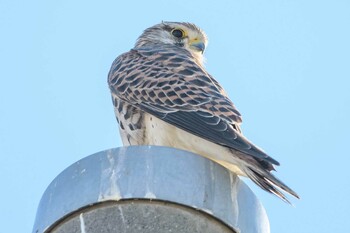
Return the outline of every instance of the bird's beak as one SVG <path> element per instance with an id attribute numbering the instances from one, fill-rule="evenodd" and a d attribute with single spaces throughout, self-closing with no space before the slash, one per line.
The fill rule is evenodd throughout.
<path id="1" fill-rule="evenodd" d="M 195 39 L 191 41 L 190 42 L 189 44 L 191 48 L 197 51 L 200 51 L 203 55 L 203 53 L 205 49 L 205 44 L 201 41 L 197 40 L 199 39 Z"/>

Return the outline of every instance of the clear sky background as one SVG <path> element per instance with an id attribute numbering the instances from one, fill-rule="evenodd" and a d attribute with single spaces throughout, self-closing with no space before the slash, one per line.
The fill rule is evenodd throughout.
<path id="1" fill-rule="evenodd" d="M 272 232 L 299 233 L 347 232 L 350 213 L 349 137 L 350 93 L 350 1 L 302 1 L 273 0 L 269 1 L 182 1 L 36 1 L 0 0 L 0 157 L 0 201 L 1 232 L 31 232 L 38 204 L 44 191 L 51 181 L 65 168 L 80 159 L 96 152 L 121 145 L 106 79 L 111 63 L 118 55 L 131 49 L 136 39 L 144 29 L 162 21 L 186 21 L 195 23 L 207 32 L 209 43 L 206 53 L 208 70 L 224 87 L 243 116 L 243 131 L 248 138 L 261 147 L 281 163 L 277 175 L 300 194 L 301 200 L 291 199 L 296 207 L 291 207 L 248 182 L 265 207 L 269 216 Z"/>

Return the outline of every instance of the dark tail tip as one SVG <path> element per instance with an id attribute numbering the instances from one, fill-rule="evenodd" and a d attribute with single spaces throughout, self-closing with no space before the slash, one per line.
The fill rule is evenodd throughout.
<path id="1" fill-rule="evenodd" d="M 269 172 L 267 171 L 263 172 L 252 170 L 254 169 L 247 167 L 246 172 L 247 176 L 255 183 L 264 190 L 275 195 L 281 199 L 285 202 L 292 205 L 291 203 L 283 192 L 285 192 L 293 196 L 298 199 L 300 199 L 299 195 L 281 181 L 274 176 Z"/>

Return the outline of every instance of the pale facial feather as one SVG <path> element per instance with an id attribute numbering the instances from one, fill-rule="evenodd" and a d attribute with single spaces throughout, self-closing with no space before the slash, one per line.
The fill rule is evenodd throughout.
<path id="1" fill-rule="evenodd" d="M 185 23 L 181 23 L 163 22 L 165 23 L 158 24 L 145 30 L 143 34 L 139 37 L 135 45 L 135 48 L 139 48 L 145 46 L 165 44 L 177 45 L 179 41 L 177 37 L 176 39 L 171 33 L 172 29 L 181 29 L 185 32 L 186 36 L 180 40 L 182 44 L 184 48 L 190 52 L 195 59 L 199 65 L 203 66 L 204 61 L 204 57 L 202 52 L 194 49 L 190 47 L 190 42 L 196 41 L 203 42 L 207 47 L 208 42 L 205 34 L 202 30 L 195 26 L 191 24 Z"/>

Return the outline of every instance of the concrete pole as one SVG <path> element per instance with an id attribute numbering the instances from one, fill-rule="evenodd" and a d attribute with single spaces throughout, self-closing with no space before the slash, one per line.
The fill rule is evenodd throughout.
<path id="1" fill-rule="evenodd" d="M 172 148 L 149 146 L 133 146 L 108 150 L 91 155 L 75 163 L 66 169 L 54 179 L 45 192 L 38 207 L 33 233 L 40 233 L 44 232 L 57 233 L 69 232 L 74 233 L 108 232 L 123 233 L 159 233 L 170 232 L 193 233 L 270 233 L 268 218 L 264 209 L 250 189 L 237 177 L 219 165 L 205 158 L 192 153 Z"/>

